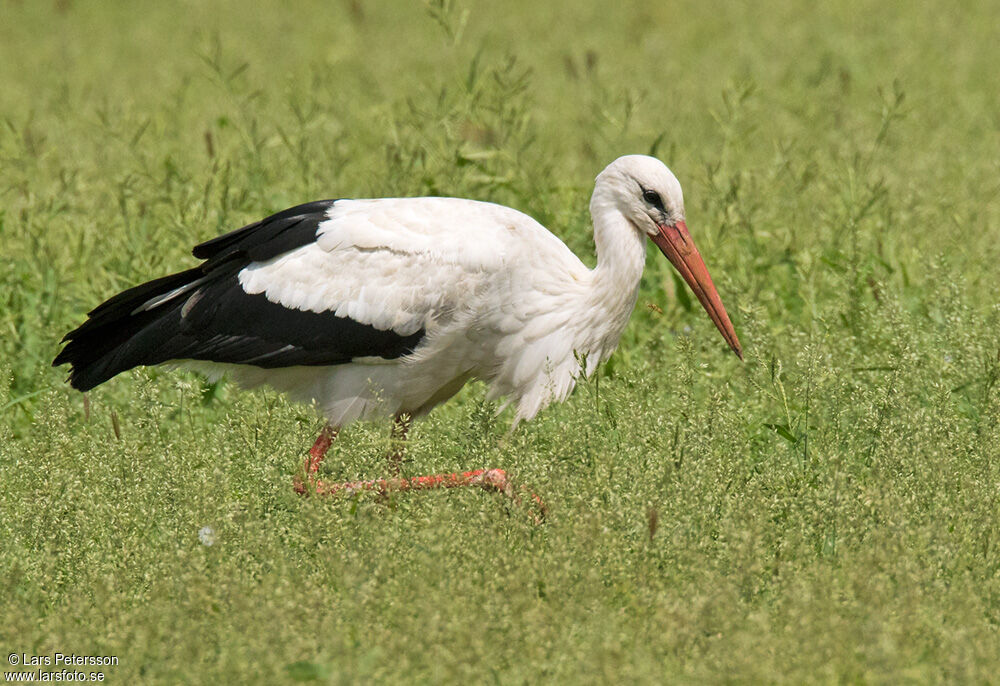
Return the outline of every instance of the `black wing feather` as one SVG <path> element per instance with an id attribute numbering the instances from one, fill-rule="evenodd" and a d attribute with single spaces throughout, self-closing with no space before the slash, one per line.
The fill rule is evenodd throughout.
<path id="1" fill-rule="evenodd" d="M 319 222 L 325 220 L 328 212 L 334 205 L 335 200 L 323 200 L 303 204 L 287 209 L 254 223 L 199 244 L 192 251 L 195 257 L 203 260 L 222 259 L 229 255 L 243 252 L 253 261 L 266 260 L 315 240 L 315 232 Z"/>
<path id="2" fill-rule="evenodd" d="M 321 313 L 292 309 L 268 300 L 264 294 L 248 295 L 238 283 L 238 272 L 252 262 L 270 259 L 315 241 L 317 229 L 335 202 L 328 200 L 300 205 L 196 246 L 194 255 L 206 261 L 198 267 L 151 281 L 118 294 L 91 311 L 86 322 L 63 339 L 66 345 L 52 364 L 72 364 L 70 384 L 85 391 L 132 367 L 185 359 L 242 364 L 271 368 L 301 365 L 333 365 L 346 363 L 359 356 L 379 356 L 390 360 L 412 352 L 424 335 L 423 330 L 404 336 L 326 312 Z M 153 302 L 178 290 L 178 295 Z"/>

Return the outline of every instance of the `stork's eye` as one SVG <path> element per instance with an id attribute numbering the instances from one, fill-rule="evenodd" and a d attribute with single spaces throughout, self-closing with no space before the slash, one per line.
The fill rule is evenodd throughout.
<path id="1" fill-rule="evenodd" d="M 664 206 L 661 197 L 656 191 L 650 190 L 643 190 L 643 196 L 644 201 L 652 205 L 659 210 L 664 211 Z"/>

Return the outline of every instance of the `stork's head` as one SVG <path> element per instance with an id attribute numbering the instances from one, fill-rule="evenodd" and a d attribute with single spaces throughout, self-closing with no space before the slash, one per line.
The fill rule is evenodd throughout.
<path id="1" fill-rule="evenodd" d="M 593 203 L 613 205 L 637 231 L 647 236 L 666 256 L 688 284 L 733 351 L 742 359 L 742 350 L 734 329 L 710 276 L 706 266 L 686 227 L 681 186 L 671 171 L 658 159 L 642 155 L 627 155 L 619 158 L 606 167 L 597 178 Z"/>

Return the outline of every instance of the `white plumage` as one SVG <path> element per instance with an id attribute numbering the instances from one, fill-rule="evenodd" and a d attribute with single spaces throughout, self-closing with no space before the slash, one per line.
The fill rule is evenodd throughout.
<path id="1" fill-rule="evenodd" d="M 566 397 L 578 372 L 574 351 L 603 359 L 608 336 L 616 342 L 628 317 L 613 317 L 602 297 L 588 297 L 594 274 L 556 237 L 530 217 L 504 206 L 453 197 L 337 201 L 318 230 L 316 242 L 262 263 L 249 264 L 237 276 L 245 291 L 294 309 L 327 312 L 407 336 L 423 328 L 427 334 L 411 355 L 389 360 L 376 357 L 357 358 L 351 363 L 323 368 L 301 367 L 266 369 L 227 364 L 225 370 L 244 385 L 268 384 L 303 402 L 315 401 L 334 427 L 361 418 L 409 413 L 417 417 L 454 394 L 471 377 L 490 382 L 490 397 L 507 396 L 518 405 L 517 419 L 529 419 L 550 402 Z M 632 288 L 626 287 L 625 302 L 634 303 L 638 274 Z"/>
<path id="2" fill-rule="evenodd" d="M 84 390 L 131 366 L 174 360 L 215 376 L 227 373 L 246 386 L 267 384 L 302 402 L 315 402 L 334 429 L 359 418 L 424 414 L 475 378 L 489 383 L 491 399 L 503 396 L 516 405 L 516 422 L 534 417 L 545 405 L 566 398 L 580 374 L 589 374 L 614 351 L 635 303 L 645 258 L 645 238 L 651 238 L 682 273 L 734 351 L 741 354 L 735 333 L 684 223 L 683 199 L 679 182 L 659 160 L 643 156 L 625 156 L 612 163 L 597 178 L 590 205 L 598 260 L 595 270 L 588 269 L 560 240 L 528 215 L 496 204 L 456 198 L 410 198 L 338 201 L 301 206 L 200 246 L 194 252 L 208 261 L 200 268 L 131 289 L 91 312 L 92 320 L 67 337 L 71 342 L 56 361 L 74 363 L 73 384 Z M 337 333 L 317 342 L 280 329 L 296 313 L 313 313 L 308 326 L 331 324 L 375 338 L 371 355 Z M 131 337 L 116 348 L 106 345 L 95 353 L 96 339 L 126 330 Z M 306 215 L 294 212 L 309 206 L 316 224 L 300 236 Z M 339 357 L 346 344 L 354 352 Z"/>

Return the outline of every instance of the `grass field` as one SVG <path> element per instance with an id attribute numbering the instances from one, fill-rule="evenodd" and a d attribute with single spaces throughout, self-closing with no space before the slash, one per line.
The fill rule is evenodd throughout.
<path id="1" fill-rule="evenodd" d="M 735 682 L 986 683 L 1000 668 L 1000 93 L 996 85 L 997 8 L 990 2 L 729 3 L 688 0 L 665 3 L 548 2 L 97 2 L 6 0 L 0 14 L 0 650 L 31 655 L 114 655 L 120 664 L 104 669 L 110 683 L 460 682 L 519 683 Z M 162 368 L 130 372 L 82 397 L 50 365 L 60 339 L 94 305 L 122 288 L 192 265 L 191 245 L 292 204 L 320 198 L 439 194 L 501 201 L 533 215 L 594 264 L 587 205 L 594 175 L 616 156 L 652 152 L 666 161 L 684 184 L 688 218 L 745 347 L 746 363 L 738 362 L 663 259 L 650 258 L 636 310 L 618 352 L 594 380 L 505 439 L 511 413 L 496 414 L 481 385 L 471 385 L 414 429 L 406 473 L 502 466 L 539 491 L 552 511 L 542 527 L 496 496 L 476 491 L 334 501 L 296 497 L 291 479 L 321 422 L 308 407 Z M 323 469 L 331 479 L 380 476 L 388 429 L 357 424 L 342 434 Z"/>

